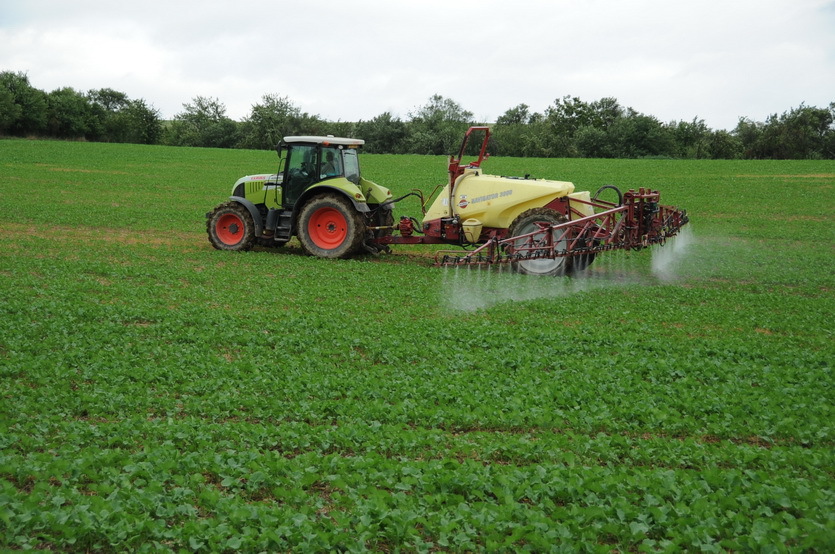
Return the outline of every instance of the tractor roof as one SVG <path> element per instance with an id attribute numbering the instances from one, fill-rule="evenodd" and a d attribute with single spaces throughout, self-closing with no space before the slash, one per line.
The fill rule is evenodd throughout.
<path id="1" fill-rule="evenodd" d="M 336 137 L 330 135 L 328 136 L 290 136 L 284 137 L 283 141 L 286 143 L 310 143 L 328 145 L 338 145 L 358 147 L 364 145 L 364 140 L 359 139 Z"/>

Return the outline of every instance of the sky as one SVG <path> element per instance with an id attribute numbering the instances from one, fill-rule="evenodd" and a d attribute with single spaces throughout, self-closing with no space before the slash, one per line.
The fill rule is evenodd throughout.
<path id="1" fill-rule="evenodd" d="M 81 92 L 109 87 L 146 102 L 168 120 L 199 96 L 220 100 L 230 118 L 242 121 L 267 94 L 286 98 L 303 111 L 331 121 L 367 121 L 387 111 L 406 121 L 435 94 L 451 99 L 481 122 L 491 122 L 520 103 L 541 114 L 558 99 L 568 95 L 589 102 L 606 97 L 665 122 L 700 119 L 713 129 L 733 130 L 741 116 L 758 122 L 801 105 L 824 107 L 835 101 L 835 0 L 347 0 L 181 0 L 126 2 L 91 0 L 3 0 L 0 10 L 0 70 L 27 73 L 31 85 L 46 92 L 69 86 Z"/>

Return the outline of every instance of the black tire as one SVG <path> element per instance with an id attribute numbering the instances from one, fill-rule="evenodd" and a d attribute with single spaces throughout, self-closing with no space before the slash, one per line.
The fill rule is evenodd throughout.
<path id="1" fill-rule="evenodd" d="M 299 215 L 297 235 L 304 251 L 311 256 L 326 258 L 348 258 L 358 251 L 364 239 L 365 225 L 363 216 L 354 207 L 350 200 L 337 194 L 324 194 L 310 199 L 302 208 Z"/>
<path id="2" fill-rule="evenodd" d="M 525 211 L 514 220 L 509 229 L 509 236 L 512 237 L 531 233 L 540 229 L 537 223 L 547 223 L 551 225 L 567 222 L 567 218 L 558 212 L 547 208 L 536 208 Z M 558 257 L 556 258 L 543 258 L 515 261 L 511 263 L 513 270 L 522 274 L 542 276 L 561 276 L 570 273 L 572 259 L 568 257 Z"/>
<path id="3" fill-rule="evenodd" d="M 220 205 L 211 213 L 207 220 L 207 232 L 209 240 L 213 247 L 220 250 L 235 251 L 246 251 L 251 249 L 255 242 L 255 226 L 249 210 L 237 202 L 231 201 Z"/>
<path id="4" fill-rule="evenodd" d="M 373 232 L 373 238 L 379 238 L 392 235 L 394 220 L 393 211 L 390 205 L 388 205 L 377 209 L 374 217 L 372 221 L 370 221 L 370 225 L 376 227 L 385 227 L 382 229 L 378 229 Z"/>

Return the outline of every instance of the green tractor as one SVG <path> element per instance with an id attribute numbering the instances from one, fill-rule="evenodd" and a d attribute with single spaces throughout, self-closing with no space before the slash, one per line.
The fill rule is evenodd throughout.
<path id="1" fill-rule="evenodd" d="M 221 250 L 241 251 L 248 250 L 257 244 L 265 246 L 282 246 L 295 236 L 305 252 L 313 256 L 329 258 L 348 258 L 363 249 L 378 250 L 384 247 L 373 247 L 369 241 L 391 232 L 393 223 L 391 191 L 361 177 L 357 151 L 364 144 L 364 140 L 324 136 L 291 136 L 283 139 L 277 147 L 280 162 L 277 173 L 244 176 L 234 184 L 231 197 L 206 215 L 209 240 L 214 247 Z"/>

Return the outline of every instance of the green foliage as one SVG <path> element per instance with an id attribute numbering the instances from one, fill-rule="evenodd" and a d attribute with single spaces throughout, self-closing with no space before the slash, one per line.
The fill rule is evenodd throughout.
<path id="1" fill-rule="evenodd" d="M 542 149 L 551 156 L 564 157 L 573 157 L 579 155 L 579 149 L 583 148 L 587 151 L 605 153 L 611 148 L 601 142 L 613 140 L 609 138 L 610 127 L 624 119 L 624 111 L 615 98 L 606 98 L 590 103 L 586 103 L 576 97 L 566 96 L 557 100 L 545 112 L 544 124 L 548 131 L 544 138 Z"/>
<path id="2" fill-rule="evenodd" d="M 144 100 L 132 100 L 124 93 L 110 89 L 89 90 L 87 97 L 91 103 L 95 121 L 91 124 L 92 134 L 91 139 L 106 142 L 145 144 L 155 144 L 159 142 L 162 135 L 162 125 L 157 110 L 147 105 Z"/>
<path id="3" fill-rule="evenodd" d="M 319 134 L 324 124 L 319 118 L 303 112 L 286 97 L 280 97 L 276 95 L 264 95 L 261 103 L 253 106 L 250 114 L 241 125 L 241 135 L 240 146 L 244 148 L 267 149 L 274 149 L 283 137 L 310 134 Z M 330 133 L 342 137 L 343 133 Z M 350 136 L 349 132 L 343 136 Z"/>
<path id="4" fill-rule="evenodd" d="M 196 96 L 192 102 L 183 105 L 184 111 L 175 115 L 174 119 L 166 130 L 164 141 L 168 145 L 225 148 L 229 148 L 238 143 L 238 128 L 236 123 L 230 118 L 226 116 L 226 106 L 215 98 Z"/>
<path id="5" fill-rule="evenodd" d="M 71 88 L 67 87 L 60 89 L 56 89 L 47 95 L 48 113 L 48 121 L 47 128 L 50 136 L 61 138 L 73 138 L 89 136 L 91 132 L 92 109 L 87 97 Z"/>
<path id="6" fill-rule="evenodd" d="M 22 113 L 22 107 L 15 103 L 15 97 L 11 90 L 5 87 L 0 87 L 0 133 L 8 133 L 19 118 Z"/>
<path id="7" fill-rule="evenodd" d="M 0 133 L 12 136 L 42 136 L 110 142 L 228 148 L 273 149 L 283 136 L 332 134 L 366 139 L 368 153 L 443 155 L 455 154 L 466 127 L 476 124 L 471 113 L 455 101 L 437 94 L 409 114 L 406 122 L 387 111 L 365 122 L 329 121 L 304 112 L 287 97 L 267 93 L 240 123 L 227 118 L 225 105 L 218 99 L 196 96 L 163 131 L 158 111 L 143 100 L 131 100 L 123 93 L 109 89 L 91 90 L 85 96 L 66 87 L 47 94 L 30 86 L 26 73 L 0 72 Z M 702 120 L 661 122 L 657 118 L 620 105 L 616 98 L 606 97 L 586 103 L 578 97 L 564 96 L 540 113 L 532 113 L 528 104 L 519 104 L 498 117 L 493 127 L 492 154 L 521 157 L 541 157 L 733 159 L 835 159 L 835 102 L 825 109 L 802 105 L 780 115 L 770 115 L 766 122 L 755 122 L 742 117 L 734 131 L 711 131 Z"/>
<path id="8" fill-rule="evenodd" d="M 431 250 L 398 246 L 390 257 L 325 260 L 302 256 L 297 246 L 235 254 L 213 250 L 205 237 L 203 214 L 224 198 L 239 175 L 274 171 L 275 154 L 259 151 L 5 140 L 0 185 L 6 210 L 0 233 L 0 548 L 66 551 L 655 551 L 831 551 L 835 534 L 832 361 L 833 263 L 831 254 L 832 162 L 528 159 L 490 158 L 491 173 L 571 179 L 589 191 L 604 183 L 660 188 L 663 201 L 688 208 L 696 238 L 672 282 L 651 276 L 652 252 L 604 253 L 584 279 L 534 279 L 513 275 L 431 268 Z M 443 157 L 365 155 L 364 174 L 400 194 L 444 180 Z M 774 210 L 777 190 L 791 190 Z M 417 216 L 416 205 L 396 208 Z"/>
<path id="9" fill-rule="evenodd" d="M 708 143 L 710 135 L 710 131 L 704 121 L 699 119 L 694 118 L 692 122 L 680 121 L 671 125 L 671 130 L 676 145 L 679 149 L 676 156 L 682 158 L 701 159 L 708 157 L 707 152 L 709 148 Z"/>
<path id="10" fill-rule="evenodd" d="M 618 119 L 613 123 L 609 134 L 615 158 L 634 158 L 668 156 L 674 149 L 674 143 L 670 134 L 663 124 L 654 117 L 640 114 L 630 110 L 627 116 Z"/>
<path id="11" fill-rule="evenodd" d="M 389 112 L 385 112 L 367 121 L 360 121 L 356 127 L 356 136 L 366 141 L 365 152 L 372 153 L 386 153 L 401 154 L 407 152 L 407 141 L 409 133 L 408 125 L 399 118 L 394 116 Z"/>
<path id="12" fill-rule="evenodd" d="M 15 118 L 9 117 L 10 121 L 6 124 L 5 129 L 9 134 L 19 136 L 37 135 L 47 130 L 47 102 L 45 93 L 31 86 L 27 75 L 21 72 L 3 71 L 0 75 L 0 87 L 11 93 L 12 101 L 19 109 L 14 110 Z M 5 100 L 8 104 L 8 94 Z"/>
<path id="13" fill-rule="evenodd" d="M 115 113 L 109 115 L 105 123 L 106 136 L 110 142 L 142 144 L 158 144 L 163 136 L 163 129 L 158 110 L 147 105 L 144 100 L 130 100 L 126 106 Z"/>
<path id="14" fill-rule="evenodd" d="M 92 90 L 85 94 L 68 87 L 57 89 L 47 94 L 32 87 L 24 73 L 0 72 L 0 132 L 14 136 L 46 136 L 68 139 L 82 139 L 107 142 L 127 142 L 139 144 L 154 144 L 159 142 L 162 130 L 158 111 L 148 106 L 144 100 L 131 100 L 123 93 L 109 89 Z"/>
<path id="15" fill-rule="evenodd" d="M 536 113 L 531 114 L 526 104 L 521 104 L 508 110 L 498 118 L 492 130 L 492 137 L 491 154 L 517 156 L 535 156 L 543 154 L 537 139 L 535 129 L 541 127 L 542 114 Z"/>
<path id="16" fill-rule="evenodd" d="M 835 101 L 826 108 L 816 108 L 803 105 L 777 116 L 773 114 L 767 118 L 766 123 L 756 123 L 746 119 L 740 120 L 735 132 L 742 142 L 747 157 L 778 159 L 835 159 Z"/>
<path id="17" fill-rule="evenodd" d="M 408 151 L 412 153 L 434 155 L 448 155 L 456 152 L 464 134 L 469 126 L 473 124 L 473 114 L 465 110 L 455 101 L 437 94 L 432 96 L 427 104 L 416 109 L 410 116 Z"/>

